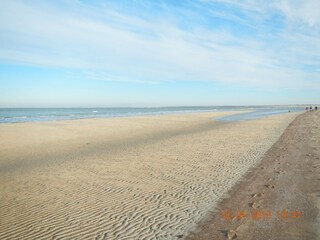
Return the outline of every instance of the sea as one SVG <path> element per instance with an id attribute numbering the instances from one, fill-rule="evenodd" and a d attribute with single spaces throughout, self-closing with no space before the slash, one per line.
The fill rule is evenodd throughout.
<path id="1" fill-rule="evenodd" d="M 220 118 L 217 120 L 224 121 L 240 121 L 254 119 L 276 114 L 280 114 L 290 112 L 304 111 L 304 106 L 292 105 L 294 106 L 188 106 L 166 107 L 142 107 L 136 108 L 132 107 L 128 108 L 124 107 L 104 108 L 0 108 L 0 123 L 38 122 L 50 121 L 73 120 L 78 119 L 101 118 L 124 117 L 135 116 L 161 115 L 166 114 L 182 114 L 186 113 L 209 112 L 238 111 L 240 113 Z M 242 111 L 247 111 L 247 113 L 240 112 Z"/>

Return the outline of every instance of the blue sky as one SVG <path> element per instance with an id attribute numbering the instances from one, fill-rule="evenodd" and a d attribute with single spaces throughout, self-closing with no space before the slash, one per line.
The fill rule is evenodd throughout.
<path id="1" fill-rule="evenodd" d="M 21 1 L 9 0 L 0 2 L 0 107 L 85 107 L 140 106 L 205 105 L 240 105 L 320 103 L 320 0 L 281 0 L 277 1 L 247 0 L 141 1 L 90 1 L 86 0 L 50 1 Z"/>

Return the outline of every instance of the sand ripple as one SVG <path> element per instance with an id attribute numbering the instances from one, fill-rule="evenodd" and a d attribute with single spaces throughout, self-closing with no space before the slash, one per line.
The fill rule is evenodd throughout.
<path id="1" fill-rule="evenodd" d="M 126 144 L 115 150 L 108 149 L 96 151 L 86 155 L 74 153 L 73 160 L 42 166 L 36 166 L 31 169 L 1 174 L 0 203 L 0 239 L 131 239 L 179 239 L 201 219 L 223 194 L 252 166 L 257 163 L 266 150 L 273 144 L 296 115 L 292 115 L 274 116 L 264 120 L 230 124 L 209 128 L 205 131 L 194 131 L 137 145 Z"/>

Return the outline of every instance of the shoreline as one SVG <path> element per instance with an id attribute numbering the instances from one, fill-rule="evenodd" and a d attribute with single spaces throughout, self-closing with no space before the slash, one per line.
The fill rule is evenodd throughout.
<path id="1" fill-rule="evenodd" d="M 55 123 L 75 121 L 84 121 L 89 120 L 87 121 L 102 120 L 112 119 L 133 118 L 143 118 L 154 117 L 179 116 L 194 115 L 209 114 L 218 114 L 217 119 L 220 115 L 224 117 L 224 116 L 228 116 L 228 113 L 232 113 L 229 115 L 232 115 L 240 113 L 246 113 L 251 111 L 243 110 L 231 110 L 229 111 L 205 111 L 183 112 L 173 112 L 161 113 L 134 115 L 104 116 L 90 117 L 63 119 L 40 120 L 28 121 L 6 122 L 0 122 L 0 125 L 5 124 L 17 124 L 36 123 L 34 124 L 41 123 Z"/>
<path id="2" fill-rule="evenodd" d="M 319 138 L 319 126 L 320 112 L 314 111 L 299 115 L 288 127 L 277 142 L 268 150 L 260 163 L 248 171 L 226 194 L 218 203 L 187 236 L 185 240 L 226 239 L 240 239 L 257 240 L 280 239 L 316 239 L 320 237 L 319 224 L 320 209 L 319 192 L 320 168 L 319 161 L 320 157 Z"/>
<path id="3" fill-rule="evenodd" d="M 2 136 L 0 140 L 0 150 L 1 154 L 0 169 L 3 169 L 0 179 L 2 183 L 0 188 L 1 198 L 0 212 L 3 217 L 0 221 L 0 238 L 5 239 L 19 238 L 30 239 L 46 239 L 50 237 L 69 239 L 105 238 L 110 239 L 155 239 L 179 239 L 202 218 L 217 200 L 252 166 L 258 163 L 261 157 L 280 136 L 282 132 L 299 113 L 284 114 L 246 122 L 220 123 L 210 120 L 214 117 L 225 115 L 230 113 L 212 113 L 139 117 L 129 118 L 84 120 L 53 123 L 30 123 L 11 125 L 0 125 Z"/>
<path id="4" fill-rule="evenodd" d="M 299 112 L 305 110 L 298 106 L 237 106 L 193 107 L 189 107 L 159 108 L 56 108 L 51 109 L 49 108 L 25 108 L 0 109 L 0 124 L 17 123 L 33 122 L 37 123 L 42 122 L 53 122 L 73 120 L 90 119 L 104 119 L 113 118 L 154 116 L 173 115 L 198 114 L 205 113 L 217 113 L 230 112 L 232 111 L 238 113 L 236 115 L 250 112 L 255 113 L 261 113 L 265 116 L 277 114 L 281 114 L 287 112 Z M 182 109 L 180 110 L 168 110 L 170 109 Z M 163 109 L 163 111 L 159 111 L 159 109 Z M 249 120 L 244 118 L 243 120 Z M 255 115 L 255 119 L 257 119 Z"/>

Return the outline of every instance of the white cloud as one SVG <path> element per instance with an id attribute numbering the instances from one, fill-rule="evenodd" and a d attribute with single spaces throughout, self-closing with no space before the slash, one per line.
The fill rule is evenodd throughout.
<path id="1" fill-rule="evenodd" d="M 284 87 L 293 88 L 318 86 L 308 79 L 319 79 L 319 72 L 296 68 L 302 63 L 315 68 L 319 67 L 320 52 L 318 35 L 304 29 L 303 32 L 295 32 L 290 28 L 285 28 L 282 34 L 271 39 L 274 43 L 269 42 L 269 33 L 266 33 L 267 38 L 263 40 L 264 35 L 260 33 L 259 38 L 250 35 L 236 36 L 227 29 L 213 29 L 208 26 L 199 26 L 186 30 L 178 26 L 173 17 L 166 19 L 157 18 L 145 19 L 125 14 L 108 7 L 99 8 L 74 5 L 72 12 L 49 4 L 28 5 L 24 2 L 7 1 L 1 4 L 0 15 L 0 61 L 41 66 L 77 69 L 90 74 L 83 74 L 85 78 L 99 80 L 124 81 L 147 83 L 158 83 L 164 81 L 192 80 L 201 81 L 216 81 L 229 84 L 244 84 L 262 86 L 273 88 Z M 307 14 L 307 9 L 314 7 L 311 3 L 304 8 L 299 9 L 288 1 L 282 1 L 277 4 L 273 3 L 273 11 L 281 11 L 291 23 L 295 19 L 306 22 L 311 28 L 320 23 L 315 11 Z M 269 11 L 272 5 L 254 1 L 218 1 L 240 8 L 244 11 L 249 11 L 248 16 L 254 12 L 253 18 L 260 21 L 258 12 L 265 14 Z M 228 16 L 228 11 L 220 14 Z"/>
<path id="2" fill-rule="evenodd" d="M 274 11 L 278 11 L 288 20 L 296 23 L 298 22 L 307 24 L 310 27 L 320 27 L 320 0 L 272 0 L 268 1 L 262 0 L 199 0 L 200 2 L 213 3 L 218 3 L 223 4 L 227 6 L 231 6 L 251 14 L 251 17 L 266 17 L 270 12 Z"/>
<path id="3" fill-rule="evenodd" d="M 274 6 L 278 9 L 285 15 L 288 20 L 296 22 L 297 21 L 303 22 L 311 27 L 320 27 L 320 1 L 318 0 L 302 0 L 304 1 L 296 0 L 281 0 L 274 3 Z"/>

